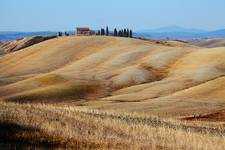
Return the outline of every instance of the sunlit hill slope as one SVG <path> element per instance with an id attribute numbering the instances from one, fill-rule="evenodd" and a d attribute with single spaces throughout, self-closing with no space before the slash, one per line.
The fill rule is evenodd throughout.
<path id="1" fill-rule="evenodd" d="M 61 102 L 73 102 L 77 104 L 100 109 L 111 109 L 125 111 L 135 111 L 161 115 L 191 115 L 197 113 L 208 113 L 214 111 L 219 111 L 225 107 L 225 47 L 211 48 L 202 48 L 195 46 L 176 42 L 160 43 L 134 39 L 110 37 L 63 37 L 49 40 L 15 52 L 0 57 L 0 99 L 3 101 L 44 103 Z"/>

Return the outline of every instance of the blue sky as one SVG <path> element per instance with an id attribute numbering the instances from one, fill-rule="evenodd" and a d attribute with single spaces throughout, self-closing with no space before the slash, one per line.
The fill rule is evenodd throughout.
<path id="1" fill-rule="evenodd" d="M 110 27 L 129 27 L 135 30 L 160 28 L 159 27 L 174 25 L 190 28 L 196 28 L 210 30 L 225 28 L 225 0 L 0 0 L 0 31 L 36 31 L 53 30 L 57 31 L 64 30 L 71 30 L 78 26 L 88 26 L 95 29 L 108 25 Z"/>

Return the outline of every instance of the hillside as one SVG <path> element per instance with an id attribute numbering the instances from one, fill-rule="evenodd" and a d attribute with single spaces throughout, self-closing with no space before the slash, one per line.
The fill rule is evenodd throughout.
<path id="1" fill-rule="evenodd" d="M 35 36 L 31 37 L 27 37 L 15 40 L 16 41 L 4 42 L 0 43 L 0 51 L 1 49 L 2 53 L 5 53 L 14 52 L 19 50 L 33 45 L 50 39 L 56 38 L 58 36 Z"/>
<path id="2" fill-rule="evenodd" d="M 104 109 L 108 110 L 110 109 L 123 111 L 142 112 L 166 116 L 185 116 L 199 114 L 213 113 L 224 109 L 225 89 L 224 90 L 225 78 L 225 48 L 201 48 L 186 44 L 179 44 L 179 42 L 170 45 L 134 39 L 107 37 L 64 37 L 46 41 L 13 53 L 8 54 L 0 58 L 0 96 L 2 101 L 13 102 L 21 102 L 25 103 L 32 102 L 41 102 L 50 103 L 61 102 L 65 103 L 72 102 L 76 105 L 85 105 L 92 108 Z"/>
<path id="3" fill-rule="evenodd" d="M 181 41 L 159 41 L 100 36 L 96 37 L 79 37 L 71 36 L 51 39 L 22 49 L 11 53 L 0 55 L 0 149 L 122 149 L 153 149 L 159 150 L 166 149 L 178 150 L 182 149 L 205 150 L 223 150 L 225 145 L 225 131 L 224 127 L 225 117 L 225 47 L 207 48 L 200 47 Z"/>
<path id="4" fill-rule="evenodd" d="M 210 39 L 204 40 L 198 40 L 190 42 L 191 44 L 202 47 L 206 47 L 210 48 L 215 47 L 224 47 L 225 45 L 225 39 L 223 38 L 220 39 L 218 38 L 214 39 Z"/>
<path id="5" fill-rule="evenodd" d="M 154 116 L 123 113 L 107 111 L 102 111 L 94 110 L 83 107 L 46 105 L 44 104 L 26 104 L 4 103 L 0 102 L 0 148 L 3 149 L 71 149 L 105 149 L 128 150 L 132 149 L 155 150 L 169 149 L 176 150 L 184 149 L 199 150 L 223 150 L 225 146 L 225 137 L 224 139 L 225 130 L 223 124 L 213 124 L 197 122 L 185 122 L 177 120 L 165 118 L 159 118 Z"/>

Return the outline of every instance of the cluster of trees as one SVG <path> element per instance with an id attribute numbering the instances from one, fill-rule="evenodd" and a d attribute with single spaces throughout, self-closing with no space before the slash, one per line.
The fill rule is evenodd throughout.
<path id="1" fill-rule="evenodd" d="M 58 32 L 58 36 L 60 37 L 63 36 L 63 32 Z M 65 37 L 66 36 L 70 36 L 70 34 L 66 32 L 64 32 Z"/>
<path id="2" fill-rule="evenodd" d="M 113 32 L 110 32 L 108 28 L 108 27 L 107 25 L 106 29 L 102 28 L 99 30 L 98 31 L 96 34 L 99 35 L 114 36 L 123 37 L 128 37 L 132 38 L 133 37 L 133 33 L 131 29 L 125 29 L 117 30 L 117 28 L 115 28 Z"/>
<path id="3" fill-rule="evenodd" d="M 117 30 L 115 27 L 113 34 L 113 36 L 125 37 L 129 37 L 132 38 L 133 36 L 132 30 L 128 29 L 122 29 L 118 31 Z"/>

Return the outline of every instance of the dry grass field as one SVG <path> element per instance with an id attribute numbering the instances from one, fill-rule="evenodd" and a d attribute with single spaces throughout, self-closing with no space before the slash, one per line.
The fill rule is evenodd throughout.
<path id="1" fill-rule="evenodd" d="M 86 37 L 71 37 L 58 38 L 45 41 L 12 53 L 0 56 L 0 140 L 0 147 L 11 149 L 15 148 L 34 149 L 32 148 L 79 149 L 173 149 L 214 149 L 223 150 L 225 145 L 225 47 L 205 48 L 190 44 L 177 41 L 157 42 L 126 38 L 96 36 Z"/>
<path id="2" fill-rule="evenodd" d="M 219 150 L 223 150 L 225 146 L 225 132 L 224 125 L 219 123 L 215 124 L 209 123 L 205 124 L 195 121 L 191 123 L 172 119 L 166 119 L 150 116 L 134 114 L 111 112 L 92 110 L 87 108 L 75 106 L 62 106 L 39 104 L 26 104 L 4 103 L 0 103 L 0 117 L 1 121 L 0 126 L 0 147 L 12 149 L 15 148 L 31 149 L 36 148 L 43 149 L 47 148 L 62 149 L 166 149 L 170 150 L 187 149 L 200 149 L 211 150 L 215 149 Z"/>

